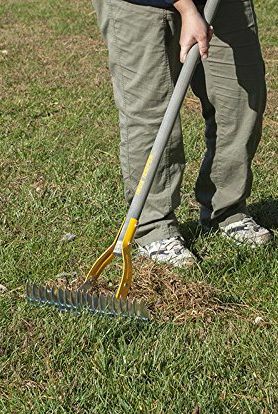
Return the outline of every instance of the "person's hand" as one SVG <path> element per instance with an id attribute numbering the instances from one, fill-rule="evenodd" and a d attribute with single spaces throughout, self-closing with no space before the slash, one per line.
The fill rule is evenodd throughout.
<path id="1" fill-rule="evenodd" d="M 185 60 L 186 56 L 190 49 L 194 44 L 198 43 L 199 47 L 200 54 L 202 59 L 206 59 L 208 57 L 209 43 L 213 34 L 213 29 L 210 25 L 209 27 L 206 22 L 198 11 L 192 0 L 178 0 L 174 2 L 174 6 L 179 12 L 181 16 L 182 21 L 182 25 L 180 39 L 180 61 L 183 63 Z"/>

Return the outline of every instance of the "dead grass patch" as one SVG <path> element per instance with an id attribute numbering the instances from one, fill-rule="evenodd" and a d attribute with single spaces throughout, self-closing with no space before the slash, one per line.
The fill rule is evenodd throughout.
<path id="1" fill-rule="evenodd" d="M 130 299 L 135 299 L 141 301 L 145 304 L 149 311 L 152 319 L 164 322 L 172 322 L 175 324 L 184 324 L 188 320 L 202 319 L 208 322 L 219 313 L 223 314 L 232 313 L 238 316 L 246 306 L 239 304 L 222 302 L 220 298 L 220 291 L 205 282 L 183 282 L 182 277 L 164 265 L 159 265 L 149 260 L 144 259 L 143 261 L 137 259 L 134 263 L 134 272 L 135 276 L 129 296 Z M 119 279 L 111 279 L 100 277 L 97 283 L 96 282 L 88 293 L 95 293 L 114 294 L 118 286 Z M 79 277 L 71 281 L 64 277 L 59 277 L 58 279 L 50 281 L 48 286 L 52 286 L 66 288 L 73 290 L 78 289 L 85 280 Z"/>
<path id="2" fill-rule="evenodd" d="M 32 82 L 34 81 L 48 88 L 52 86 L 75 87 L 79 87 L 94 88 L 102 86 L 109 81 L 110 76 L 105 58 L 106 49 L 104 43 L 99 37 L 94 39 L 86 35 L 62 35 L 58 36 L 50 30 L 47 26 L 43 24 L 39 27 L 31 28 L 19 22 L 13 25 L 13 29 L 7 28 L 0 31 L 2 38 L 2 44 L 1 48 L 6 50 L 6 54 L 0 57 L 3 62 L 7 65 L 9 75 L 9 79 L 13 79 L 12 83 L 5 78 L 5 72 L 0 80 L 0 86 L 2 86 L 2 98 L 8 97 L 12 94 L 26 91 Z"/>

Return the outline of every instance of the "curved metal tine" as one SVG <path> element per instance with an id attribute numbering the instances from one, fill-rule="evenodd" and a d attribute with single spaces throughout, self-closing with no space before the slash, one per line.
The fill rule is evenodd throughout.
<path id="1" fill-rule="evenodd" d="M 65 309 L 65 293 L 63 289 L 61 288 L 59 288 L 58 291 L 58 304 L 60 309 L 63 310 Z"/>
<path id="2" fill-rule="evenodd" d="M 134 310 L 136 318 L 141 318 L 141 309 L 140 304 L 136 299 L 134 305 Z"/>
<path id="3" fill-rule="evenodd" d="M 67 309 L 71 309 L 73 308 L 72 303 L 72 297 L 71 293 L 73 292 L 69 291 L 71 290 L 65 289 L 65 305 Z"/>
<path id="4" fill-rule="evenodd" d="M 143 312 L 142 303 L 140 302 L 136 302 L 136 315 L 141 318 L 142 316 L 143 318 Z"/>
<path id="5" fill-rule="evenodd" d="M 117 313 L 115 307 L 115 299 L 114 295 L 111 295 L 109 296 L 111 312 L 114 316 L 118 314 Z"/>
<path id="6" fill-rule="evenodd" d="M 93 300 L 92 295 L 87 293 L 87 303 L 88 309 L 91 313 L 93 310 Z"/>
<path id="7" fill-rule="evenodd" d="M 99 305 L 97 311 L 101 312 L 102 313 L 106 313 L 107 304 L 106 297 L 104 294 L 100 294 L 99 297 Z"/>
<path id="8" fill-rule="evenodd" d="M 37 285 L 33 284 L 32 289 L 32 296 L 33 300 L 38 301 L 40 301 L 40 294 L 39 289 Z"/>
<path id="9" fill-rule="evenodd" d="M 118 302 L 120 313 L 121 314 L 123 314 L 123 308 L 122 299 L 120 298 L 119 297 Z"/>
<path id="10" fill-rule="evenodd" d="M 121 311 L 120 300 L 116 299 L 115 295 L 114 294 L 112 298 L 113 304 L 113 308 L 115 315 L 120 315 L 121 313 Z"/>
<path id="11" fill-rule="evenodd" d="M 111 294 L 112 307 L 113 313 L 114 315 L 118 315 L 119 313 L 119 308 L 117 298 L 116 300 L 114 293 L 112 296 Z"/>
<path id="12" fill-rule="evenodd" d="M 140 318 L 141 316 L 141 309 L 140 304 L 135 298 L 133 306 L 134 310 L 134 313 L 137 318 Z"/>
<path id="13" fill-rule="evenodd" d="M 72 291 L 71 294 L 71 298 L 72 308 L 75 309 L 78 307 L 78 304 L 77 291 Z"/>
<path id="14" fill-rule="evenodd" d="M 88 294 L 86 292 L 82 292 L 82 306 L 85 308 L 89 307 L 88 306 Z"/>
<path id="15" fill-rule="evenodd" d="M 76 293 L 76 308 L 79 309 L 82 305 L 83 304 L 82 299 L 82 291 L 79 291 L 79 289 Z"/>
<path id="16" fill-rule="evenodd" d="M 114 303 L 113 296 L 111 295 L 107 295 L 106 297 L 107 305 L 106 310 L 107 308 L 107 313 L 114 316 L 116 315 L 114 308 Z"/>
<path id="17" fill-rule="evenodd" d="M 93 294 L 91 298 L 91 308 L 94 313 L 98 311 L 99 305 L 99 295 L 95 294 Z"/>
<path id="18" fill-rule="evenodd" d="M 88 293 L 86 293 L 86 304 L 87 308 L 90 312 L 91 309 L 92 301 L 92 295 Z"/>
<path id="19" fill-rule="evenodd" d="M 59 303 L 58 294 L 58 289 L 53 287 L 52 290 L 52 303 L 56 305 L 60 304 Z"/>
<path id="20" fill-rule="evenodd" d="M 149 314 L 145 306 L 141 301 L 139 302 L 136 301 L 136 313 L 137 317 L 144 320 L 148 320 L 149 318 Z"/>
<path id="21" fill-rule="evenodd" d="M 46 303 L 51 304 L 52 304 L 53 299 L 53 295 L 52 294 L 53 288 L 46 287 L 45 289 L 45 293 Z"/>
<path id="22" fill-rule="evenodd" d="M 132 302 L 129 300 L 126 301 L 127 314 L 128 316 L 132 316 Z"/>
<path id="23" fill-rule="evenodd" d="M 136 316 L 135 307 L 135 300 L 128 300 L 127 303 L 128 308 L 128 312 L 129 316 L 133 317 Z"/>
<path id="24" fill-rule="evenodd" d="M 134 299 L 133 302 L 133 315 L 138 318 L 139 316 L 140 318 L 140 309 L 138 305 L 138 303 L 136 299 Z"/>
<path id="25" fill-rule="evenodd" d="M 38 288 L 39 290 L 40 302 L 43 303 L 47 303 L 46 292 L 46 288 L 43 286 L 39 286 Z"/>
<path id="26" fill-rule="evenodd" d="M 150 320 L 150 316 L 149 312 L 143 302 L 140 302 L 141 318 L 145 320 Z"/>
<path id="27" fill-rule="evenodd" d="M 51 289 L 50 298 L 51 302 L 49 303 L 53 304 L 56 304 L 57 302 L 57 288 L 56 290 L 53 286 Z"/>
<path id="28" fill-rule="evenodd" d="M 29 300 L 31 300 L 32 299 L 33 285 L 28 282 L 26 286 L 26 295 Z"/>
<path id="29" fill-rule="evenodd" d="M 121 314 L 125 316 L 129 315 L 128 314 L 127 300 L 125 299 L 121 299 L 119 300 L 120 304 Z"/>

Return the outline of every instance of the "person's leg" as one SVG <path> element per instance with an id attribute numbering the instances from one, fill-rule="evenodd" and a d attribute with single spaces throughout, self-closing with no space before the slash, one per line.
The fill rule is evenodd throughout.
<path id="1" fill-rule="evenodd" d="M 222 0 L 214 24 L 214 34 L 211 44 L 208 60 L 196 71 L 192 84 L 193 91 L 201 100 L 206 126 L 206 144 L 207 148 L 196 184 L 196 197 L 201 205 L 201 222 L 208 225 L 223 223 L 226 219 L 231 221 L 246 217 L 246 199 L 250 195 L 252 180 L 251 163 L 256 151 L 261 136 L 262 120 L 266 99 L 266 91 L 264 75 L 264 66 L 261 54 L 253 5 L 251 0 Z"/>
<path id="2" fill-rule="evenodd" d="M 110 67 L 116 104 L 119 110 L 121 139 L 120 150 L 121 165 L 124 180 L 126 200 L 130 203 L 164 114 L 180 69 L 179 58 L 179 45 L 180 19 L 178 14 L 168 10 L 132 4 L 121 0 L 94 0 L 94 4 L 97 14 L 99 25 L 108 46 Z M 140 224 L 135 237 L 137 242 L 143 246 L 152 242 L 179 235 L 174 211 L 181 201 L 179 192 L 184 168 L 184 155 L 180 119 L 177 119 L 168 145 L 163 156 L 150 193 L 140 219 Z"/>

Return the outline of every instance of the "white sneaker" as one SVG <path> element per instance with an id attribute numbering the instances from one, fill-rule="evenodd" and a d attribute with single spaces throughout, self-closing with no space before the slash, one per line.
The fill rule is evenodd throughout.
<path id="1" fill-rule="evenodd" d="M 263 245 L 269 243 L 272 239 L 272 235 L 270 231 L 257 224 L 253 218 L 249 216 L 245 216 L 245 217 L 237 221 L 228 224 L 222 223 L 219 226 L 221 233 L 239 243 L 244 243 L 253 247 Z"/>
<path id="2" fill-rule="evenodd" d="M 157 262 L 163 263 L 170 264 L 176 267 L 191 266 L 196 263 L 196 258 L 192 252 L 185 247 L 184 239 L 180 236 L 173 237 L 153 242 L 143 247 L 138 245 L 139 255 L 149 258 Z"/>

